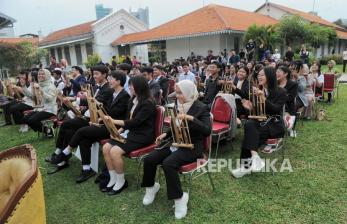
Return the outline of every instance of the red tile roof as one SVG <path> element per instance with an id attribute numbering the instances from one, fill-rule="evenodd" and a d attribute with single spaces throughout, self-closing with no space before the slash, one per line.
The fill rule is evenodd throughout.
<path id="1" fill-rule="evenodd" d="M 14 44 L 25 42 L 28 42 L 32 43 L 32 44 L 37 46 L 39 42 L 39 39 L 37 38 L 0 38 L 0 42 L 2 42 Z"/>
<path id="2" fill-rule="evenodd" d="M 253 24 L 264 25 L 271 25 L 277 23 L 277 20 L 270 17 L 242 10 L 227 7 L 213 4 L 209 5 L 185 15 L 154 28 L 147 31 L 124 35 L 112 42 L 112 45 L 126 44 L 131 43 L 146 42 L 163 39 L 178 38 L 178 37 L 196 35 L 207 33 L 230 31 L 238 31 L 245 32 L 249 26 Z"/>
<path id="3" fill-rule="evenodd" d="M 87 34 L 92 32 L 92 28 L 91 25 L 96 21 L 93 21 L 89 22 L 81 24 L 63 29 L 56 31 L 50 34 L 41 41 L 40 40 L 40 45 L 48 45 L 46 44 L 57 42 L 66 38 L 77 37 L 82 35 Z"/>

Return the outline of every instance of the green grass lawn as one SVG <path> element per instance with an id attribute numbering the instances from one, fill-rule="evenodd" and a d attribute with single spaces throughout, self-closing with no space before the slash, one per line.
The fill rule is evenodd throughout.
<path id="1" fill-rule="evenodd" d="M 340 97 L 331 105 L 319 104 L 327 110 L 329 121 L 305 121 L 303 126 L 298 125 L 298 138 L 286 140 L 286 153 L 285 158 L 289 159 L 294 172 L 275 173 L 274 177 L 271 173 L 256 173 L 240 179 L 232 178 L 227 167 L 218 173 L 213 173 L 212 177 L 216 186 L 216 192 L 212 191 L 206 175 L 194 180 L 190 196 L 189 209 L 187 217 L 177 223 L 347 223 L 347 124 L 347 86 L 340 86 Z M 118 196 L 110 197 L 100 192 L 92 179 L 82 184 L 74 184 L 82 166 L 76 158 L 72 158 L 70 168 L 51 176 L 46 175 L 46 170 L 51 167 L 44 162 L 44 158 L 54 150 L 54 140 L 38 139 L 36 134 L 32 132 L 20 134 L 17 126 L 0 128 L 0 150 L 26 143 L 32 144 L 37 151 L 40 169 L 43 177 L 46 206 L 47 222 L 60 224 L 65 223 L 175 223 L 174 215 L 173 202 L 167 200 L 163 174 L 161 181 L 162 186 L 154 203 L 146 207 L 141 204 L 144 190 L 136 188 L 136 164 L 132 161 L 126 159 L 126 177 L 130 184 L 129 188 Z M 218 158 L 234 159 L 239 157 L 242 132 L 241 130 L 233 143 L 234 151 L 229 143 L 223 144 Z M 271 155 L 266 158 L 280 158 L 280 155 Z"/>

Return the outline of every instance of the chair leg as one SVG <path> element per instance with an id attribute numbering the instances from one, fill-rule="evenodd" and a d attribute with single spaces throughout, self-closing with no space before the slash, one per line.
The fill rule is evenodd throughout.
<path id="1" fill-rule="evenodd" d="M 189 176 L 188 189 L 188 193 L 189 195 L 190 191 L 192 183 L 192 179 L 193 173 L 190 173 Z"/>
<path id="2" fill-rule="evenodd" d="M 219 144 L 221 135 L 219 134 L 218 133 L 217 146 L 216 147 L 215 158 L 217 158 L 219 148 Z"/>
<path id="3" fill-rule="evenodd" d="M 209 170 L 207 170 L 208 177 L 211 185 L 212 186 L 212 190 L 215 191 L 215 187 L 213 181 L 212 182 L 211 172 L 210 174 Z"/>
<path id="4" fill-rule="evenodd" d="M 137 184 L 136 185 L 138 190 L 140 187 L 140 180 L 141 172 L 142 158 L 140 158 L 138 162 L 137 173 Z"/>

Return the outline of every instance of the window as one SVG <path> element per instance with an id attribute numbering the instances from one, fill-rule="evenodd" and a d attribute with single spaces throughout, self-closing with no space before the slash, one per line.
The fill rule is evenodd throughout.
<path id="1" fill-rule="evenodd" d="M 50 55 L 51 57 L 55 57 L 55 50 L 56 49 L 52 48 L 50 50 Z"/>
<path id="2" fill-rule="evenodd" d="M 80 44 L 76 44 L 75 46 L 75 50 L 76 54 L 77 65 L 82 65 L 82 57 L 81 46 Z"/>
<path id="3" fill-rule="evenodd" d="M 86 43 L 86 45 L 85 43 L 87 56 L 90 55 L 94 54 L 93 53 L 93 48 L 92 43 L 88 42 L 90 43 Z"/>
<path id="4" fill-rule="evenodd" d="M 64 49 L 64 53 L 66 61 L 67 59 L 68 64 L 72 63 L 71 62 L 71 58 L 70 55 L 69 46 L 65 46 Z"/>
<path id="5" fill-rule="evenodd" d="M 234 49 L 237 54 L 238 54 L 240 49 L 239 48 L 239 37 L 234 37 Z"/>
<path id="6" fill-rule="evenodd" d="M 59 62 L 62 58 L 62 49 L 63 48 L 59 47 L 57 48 L 58 60 Z"/>
<path id="7" fill-rule="evenodd" d="M 122 25 L 120 25 L 120 30 L 123 31 L 124 30 L 124 26 Z"/>

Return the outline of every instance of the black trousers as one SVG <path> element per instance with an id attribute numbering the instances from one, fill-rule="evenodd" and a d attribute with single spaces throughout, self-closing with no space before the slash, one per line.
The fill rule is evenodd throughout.
<path id="1" fill-rule="evenodd" d="M 83 127 L 89 126 L 89 121 L 85 119 L 81 118 L 75 118 L 73 119 L 72 119 L 64 121 L 60 127 L 60 129 L 57 138 L 56 147 L 63 150 L 64 149 L 68 146 L 73 136 L 77 130 Z"/>
<path id="2" fill-rule="evenodd" d="M 33 107 L 30 106 L 26 104 L 22 103 L 19 103 L 11 105 L 9 109 L 12 116 L 14 120 L 15 124 L 24 124 L 24 116 L 23 112 L 27 110 L 33 110 Z"/>
<path id="3" fill-rule="evenodd" d="M 347 60 L 343 60 L 343 73 L 345 73 L 346 69 Z"/>
<path id="4" fill-rule="evenodd" d="M 53 116 L 54 116 L 54 114 L 49 112 L 43 111 L 37 112 L 39 111 L 35 111 L 25 116 L 24 117 L 24 123 L 27 124 L 28 124 L 28 126 L 36 132 L 42 132 L 42 125 L 41 121 L 45 120 Z"/>
<path id="5" fill-rule="evenodd" d="M 243 107 L 241 99 L 236 99 L 235 101 L 237 113 L 237 117 L 240 118 L 241 116 L 242 115 L 247 116 L 248 114 L 248 110 L 247 110 Z"/>
<path id="6" fill-rule="evenodd" d="M 9 101 L 8 103 L 4 104 L 1 106 L 3 110 L 5 120 L 6 124 L 12 124 L 11 114 L 10 111 L 10 107 L 17 104 L 18 103 L 14 100 Z"/>
<path id="7" fill-rule="evenodd" d="M 98 127 L 93 125 L 92 126 L 88 126 L 80 128 L 73 136 L 69 143 L 71 147 L 75 148 L 78 146 L 80 147 L 80 151 L 82 160 L 82 165 L 89 165 L 91 162 L 91 147 L 93 143 L 103 139 L 107 139 L 110 138 L 110 134 L 105 126 Z"/>
<path id="8" fill-rule="evenodd" d="M 196 161 L 199 157 L 200 159 L 202 155 L 198 153 L 194 150 L 188 149 L 179 149 L 175 152 L 171 152 L 170 148 L 163 148 L 165 149 L 156 150 L 152 152 L 144 158 L 144 172 L 141 187 L 150 187 L 154 186 L 157 166 L 162 163 L 162 167 L 165 174 L 167 190 L 167 195 L 169 200 L 182 198 L 183 192 L 181 186 L 178 169 L 183 165 Z"/>
<path id="9" fill-rule="evenodd" d="M 242 142 L 241 153 L 240 159 L 247 159 L 252 157 L 251 152 L 251 150 L 257 150 L 258 148 L 259 147 L 265 143 L 267 139 L 271 137 L 268 125 L 261 126 L 259 121 L 250 119 L 251 120 L 247 120 L 244 126 L 244 137 Z"/>

